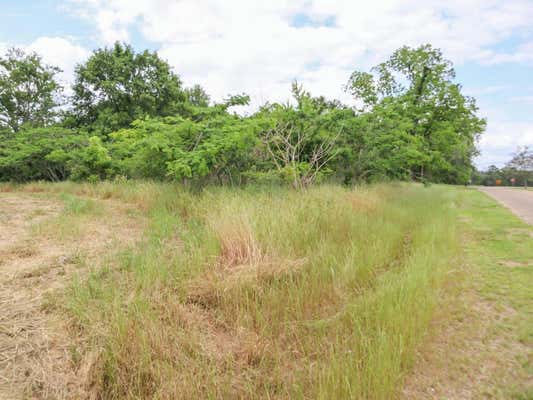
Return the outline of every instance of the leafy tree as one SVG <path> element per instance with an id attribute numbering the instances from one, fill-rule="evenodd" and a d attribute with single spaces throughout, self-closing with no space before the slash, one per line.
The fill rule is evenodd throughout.
<path id="1" fill-rule="evenodd" d="M 242 93 L 244 94 L 232 95 L 228 96 L 220 105 L 224 110 L 226 110 L 231 107 L 238 106 L 244 106 L 249 105 L 250 101 L 250 99 L 249 95 Z"/>
<path id="2" fill-rule="evenodd" d="M 9 50 L 5 56 L 0 59 L 0 130 L 7 132 L 18 132 L 24 124 L 34 127 L 44 126 L 53 122 L 56 115 L 56 109 L 61 97 L 62 87 L 56 82 L 56 75 L 60 72 L 59 68 L 43 64 L 42 59 L 35 53 L 26 54 L 23 50 L 14 48 Z"/>
<path id="3" fill-rule="evenodd" d="M 77 153 L 87 145 L 87 137 L 81 133 L 57 126 L 50 127 L 34 128 L 24 127 L 16 134 L 4 139 L 0 145 L 0 180 L 5 181 L 10 180 L 17 181 L 46 180 L 57 181 L 69 178 L 73 167 L 78 164 Z"/>
<path id="4" fill-rule="evenodd" d="M 74 180 L 83 180 L 96 181 L 110 177 L 115 174 L 115 164 L 111 157 L 110 157 L 108 148 L 104 146 L 100 137 L 94 136 L 90 136 L 85 145 L 73 154 L 69 164 L 71 172 L 70 178 Z"/>
<path id="5" fill-rule="evenodd" d="M 199 85 L 194 85 L 193 87 L 185 89 L 185 95 L 188 102 L 192 105 L 198 107 L 209 107 L 210 97 L 204 89 Z"/>
<path id="6" fill-rule="evenodd" d="M 119 171 L 124 175 L 136 177 L 162 179 L 174 179 L 202 184 L 212 181 L 220 183 L 242 183 L 243 174 L 254 163 L 253 150 L 257 142 L 257 121 L 226 114 L 216 114 L 211 118 L 201 121 L 195 121 L 178 117 L 139 120 L 134 122 L 131 127 L 112 134 L 111 156 L 118 161 Z"/>
<path id="7" fill-rule="evenodd" d="M 141 53 L 136 53 L 131 46 L 116 42 L 113 47 L 96 50 L 86 63 L 77 66 L 76 71 L 75 83 L 73 87 L 73 111 L 71 122 L 78 126 L 86 126 L 97 132 L 108 133 L 118 129 L 126 127 L 134 120 L 148 116 L 169 116 L 178 113 L 182 110 L 186 96 L 181 87 L 181 82 L 178 76 L 172 72 L 171 67 L 154 52 L 145 51 Z"/>
<path id="8" fill-rule="evenodd" d="M 379 114 L 383 113 L 390 115 L 391 108 L 397 115 L 399 120 L 405 121 L 406 133 L 419 139 L 415 141 L 417 149 L 423 156 L 418 157 L 418 163 L 410 165 L 412 178 L 423 180 L 427 178 L 443 182 L 467 182 L 472 170 L 472 158 L 477 154 L 476 143 L 485 126 L 485 121 L 477 116 L 477 109 L 474 98 L 462 95 L 460 85 L 453 82 L 455 75 L 451 62 L 445 59 L 440 51 L 427 44 L 414 49 L 407 47 L 400 48 L 386 61 L 372 68 L 371 73 L 357 71 L 352 74 L 346 88 L 362 105 L 360 112 L 374 113 L 377 121 L 386 121 L 390 118 L 381 118 Z"/>
<path id="9" fill-rule="evenodd" d="M 340 154 L 340 137 L 344 134 L 343 125 L 344 109 L 338 107 L 336 102 L 328 102 L 323 98 L 314 98 L 296 82 L 292 85 L 292 93 L 296 104 L 275 104 L 264 106 L 254 118 L 264 118 L 266 128 L 260 132 L 261 146 L 264 168 L 277 171 L 278 178 L 289 183 L 295 188 L 302 188 L 333 173 L 332 168 Z"/>
<path id="10" fill-rule="evenodd" d="M 424 144 L 422 138 L 409 133 L 412 127 L 412 121 L 403 115 L 402 110 L 396 102 L 385 101 L 375 106 L 372 113 L 368 113 L 361 116 L 359 125 L 362 132 L 361 140 L 358 147 L 354 149 L 358 157 L 358 168 L 360 176 L 355 175 L 358 180 L 409 180 L 412 176 L 412 170 L 427 160 L 428 155 L 423 152 Z"/>

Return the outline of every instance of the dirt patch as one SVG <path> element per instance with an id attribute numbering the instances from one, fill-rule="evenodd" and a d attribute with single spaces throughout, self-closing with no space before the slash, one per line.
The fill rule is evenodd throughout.
<path id="1" fill-rule="evenodd" d="M 533 265 L 533 260 L 528 262 L 521 262 L 510 260 L 503 260 L 499 262 L 499 265 L 501 265 L 505 267 L 513 268 L 522 267 L 527 267 L 531 265 Z"/>
<path id="2" fill-rule="evenodd" d="M 84 259 L 86 264 L 97 265 L 102 255 L 138 239 L 142 230 L 140 223 L 127 216 L 125 205 L 108 203 L 102 204 L 109 212 L 94 218 L 88 216 L 72 234 L 61 238 L 48 228 L 59 225 L 63 207 L 60 201 L 14 192 L 0 193 L 0 316 L 0 399 L 34 398 L 39 399 L 86 398 L 84 383 L 81 379 L 73 358 L 74 343 L 68 333 L 68 323 L 60 313 L 50 311 L 46 306 L 49 298 L 69 283 L 74 273 L 80 273 L 80 260 Z M 69 225 L 63 219 L 62 224 Z"/>

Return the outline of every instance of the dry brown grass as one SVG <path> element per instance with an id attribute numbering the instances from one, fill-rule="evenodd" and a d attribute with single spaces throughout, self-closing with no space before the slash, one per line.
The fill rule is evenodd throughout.
<path id="1" fill-rule="evenodd" d="M 258 290 L 263 286 L 275 280 L 281 280 L 300 273 L 306 262 L 306 258 L 292 259 L 269 253 L 261 247 L 254 234 L 250 215 L 244 214 L 215 218 L 209 221 L 211 228 L 214 232 L 220 246 L 219 254 L 214 262 L 210 263 L 205 272 L 192 280 L 188 286 L 187 297 L 189 303 L 197 304 L 205 308 L 214 308 L 220 306 L 223 298 L 228 292 L 237 292 L 252 287 Z"/>
<path id="2" fill-rule="evenodd" d="M 19 399 L 24 397 L 40 399 L 59 398 L 82 398 L 88 395 L 86 380 L 79 378 L 84 374 L 88 376 L 87 367 L 93 361 L 81 360 L 78 366 L 73 361 L 72 352 L 77 342 L 71 331 L 69 322 L 57 309 L 46 307 L 50 297 L 66 286 L 75 274 L 82 272 L 79 268 L 79 261 L 83 258 L 95 267 L 102 261 L 102 255 L 138 239 L 141 228 L 140 224 L 125 215 L 126 205 L 108 205 L 108 213 L 82 216 L 65 221 L 62 215 L 60 202 L 52 196 L 47 199 L 17 192 L 4 185 L 0 206 L 0 240 L 0 310 L 0 399 Z M 24 193 L 43 193 L 42 186 L 24 186 Z M 70 236 L 61 235 L 65 224 L 69 224 Z"/>
<path id="3" fill-rule="evenodd" d="M 222 268 L 229 268 L 240 265 L 255 265 L 262 262 L 265 258 L 265 254 L 254 237 L 252 228 L 249 219 L 241 215 L 231 219 L 225 218 L 214 220 L 211 223 L 218 239 L 220 244 L 220 255 L 218 261 Z"/>
<path id="4" fill-rule="evenodd" d="M 27 258 L 36 256 L 38 254 L 39 250 L 34 243 L 30 241 L 25 241 L 27 242 L 18 243 L 7 248 L 1 250 L 0 255 L 2 262 L 6 262 L 7 260 L 21 258 Z"/>
<path id="5" fill-rule="evenodd" d="M 213 308 L 221 306 L 222 300 L 230 292 L 236 293 L 243 290 L 253 288 L 257 290 L 273 281 L 287 279 L 289 276 L 294 277 L 301 272 L 306 263 L 305 259 L 292 260 L 286 259 L 268 259 L 265 255 L 260 260 L 250 263 L 228 264 L 215 264 L 215 266 L 191 281 L 187 293 L 187 299 L 189 303 L 197 304 L 205 308 Z M 227 257 L 222 257 L 219 263 L 228 261 Z M 230 261 L 234 262 L 235 258 L 231 257 Z"/>
<path id="6" fill-rule="evenodd" d="M 6 192 L 4 196 L 13 196 L 7 215 L 0 210 L 0 224 L 11 222 L 8 234 L 0 232 L 0 250 L 9 255 L 0 269 L 0 302 L 10 308 L 7 317 L 8 335 L 0 334 L 0 345 L 10 357 L 0 367 L 0 375 L 9 373 L 13 384 L 1 387 L 37 398 L 154 399 L 228 398 L 357 398 L 388 399 L 395 396 L 435 308 L 442 293 L 447 292 L 456 302 L 441 308 L 424 346 L 418 353 L 415 371 L 403 393 L 408 398 L 477 398 L 493 390 L 490 382 L 503 366 L 510 381 L 519 368 L 511 355 L 522 347 L 506 348 L 514 337 L 494 335 L 492 322 L 510 323 L 515 316 L 512 309 L 478 297 L 475 292 L 447 284 L 470 271 L 454 270 L 458 245 L 454 226 L 456 193 L 444 188 L 380 187 L 352 191 L 335 187 L 310 188 L 307 192 L 212 190 L 197 196 L 181 192 L 177 186 L 146 183 L 114 185 L 106 182 L 96 185 L 84 184 L 36 185 L 27 189 L 34 193 Z M 54 200 L 60 192 L 70 193 L 63 209 Z M 64 285 L 78 275 L 65 295 Z M 509 273 L 525 268 L 498 268 Z M 469 217 L 463 220 L 472 225 L 477 219 Z M 12 211 L 18 202 L 24 212 Z M 2 276 L 6 264 L 12 273 Z"/>
<path id="7" fill-rule="evenodd" d="M 361 192 L 356 193 L 358 194 L 350 193 L 348 194 L 349 200 L 354 211 L 355 212 L 359 212 L 372 213 L 376 212 L 379 208 L 383 201 L 383 198 L 378 197 L 377 193 Z"/>

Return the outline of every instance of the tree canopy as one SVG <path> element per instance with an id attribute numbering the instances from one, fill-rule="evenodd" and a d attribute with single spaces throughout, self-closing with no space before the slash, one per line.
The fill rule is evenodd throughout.
<path id="1" fill-rule="evenodd" d="M 56 80 L 56 75 L 60 72 L 59 68 L 43 64 L 41 57 L 34 53 L 27 54 L 21 49 L 9 49 L 5 56 L 0 58 L 0 129 L 11 132 L 18 132 L 22 126 L 27 125 L 34 127 L 44 126 L 53 122 L 57 114 L 56 109 L 60 102 L 62 87 Z"/>
<path id="2" fill-rule="evenodd" d="M 72 98 L 73 114 L 73 120 L 76 126 L 84 126 L 96 131 L 107 133 L 126 127 L 136 119 L 147 117 L 162 116 L 169 116 L 179 113 L 186 98 L 180 79 L 172 70 L 168 63 L 160 58 L 157 53 L 146 51 L 137 54 L 132 47 L 117 42 L 112 48 L 97 49 L 85 63 L 77 66 L 75 73 L 74 94 Z"/>
<path id="3" fill-rule="evenodd" d="M 205 89 L 197 84 L 185 88 L 177 74 L 157 53 L 146 51 L 138 53 L 129 45 L 118 43 L 111 47 L 95 50 L 88 60 L 76 67 L 72 93 L 60 116 L 55 112 L 60 86 L 54 78 L 59 69 L 42 65 L 40 58 L 13 50 L 0 77 L 0 117 L 6 132 L 15 133 L 0 143 L 0 180 L 112 179 L 116 176 L 180 181 L 193 184 L 243 184 L 247 182 L 285 182 L 299 189 L 318 181 L 333 180 L 348 183 L 394 179 L 456 183 L 467 183 L 473 170 L 472 159 L 477 154 L 476 143 L 485 126 L 485 121 L 479 117 L 474 99 L 462 94 L 451 63 L 436 49 L 428 44 L 417 48 L 402 47 L 368 72 L 354 71 L 345 87 L 353 96 L 356 105 L 352 107 L 323 97 L 315 97 L 296 82 L 292 85 L 292 99 L 285 103 L 266 103 L 254 112 L 244 115 L 237 114 L 233 107 L 249 105 L 250 97 L 243 93 L 230 95 L 220 101 L 213 101 Z"/>
<path id="4" fill-rule="evenodd" d="M 384 167 L 398 172 L 403 171 L 416 179 L 427 179 L 445 182 L 463 182 L 468 180 L 472 167 L 472 159 L 477 154 L 476 143 L 486 124 L 485 120 L 477 116 L 477 107 L 474 98 L 461 94 L 461 86 L 454 82 L 455 72 L 450 61 L 445 59 L 440 50 L 434 48 L 430 45 L 424 45 L 417 48 L 403 47 L 395 51 L 388 60 L 372 68 L 371 73 L 356 71 L 351 75 L 346 88 L 362 105 L 361 110 L 370 114 L 370 122 L 378 135 L 384 135 L 383 139 L 392 146 L 388 150 L 391 166 L 386 166 L 387 154 L 381 154 Z"/>

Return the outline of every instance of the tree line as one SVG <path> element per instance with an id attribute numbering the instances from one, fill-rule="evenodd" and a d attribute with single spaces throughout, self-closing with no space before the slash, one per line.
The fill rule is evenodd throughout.
<path id="1" fill-rule="evenodd" d="M 489 166 L 485 171 L 474 171 L 473 176 L 473 183 L 478 185 L 493 186 L 523 186 L 527 187 L 533 183 L 533 150 L 527 146 L 519 147 L 508 162 L 501 168 L 494 165 Z"/>
<path id="2" fill-rule="evenodd" d="M 52 180 L 96 180 L 120 178 L 140 178 L 180 181 L 195 185 L 216 184 L 244 184 L 248 182 L 285 182 L 295 187 L 302 187 L 326 179 L 346 183 L 392 179 L 466 184 L 471 178 L 477 141 L 485 127 L 485 120 L 479 117 L 475 99 L 462 94 L 451 62 L 445 59 L 441 51 L 427 44 L 417 48 L 403 47 L 368 72 L 354 71 L 343 88 L 354 97 L 354 106 L 312 95 L 295 81 L 292 86 L 292 99 L 284 103 L 266 103 L 253 113 L 240 116 L 234 106 L 249 105 L 250 98 L 245 94 L 232 95 L 215 103 L 201 86 L 186 87 L 167 62 L 151 51 L 136 52 L 130 45 L 117 42 L 114 46 L 95 50 L 87 61 L 76 66 L 74 81 L 67 95 L 57 79 L 59 68 L 45 64 L 37 54 L 27 54 L 19 49 L 10 49 L 0 62 L 0 181 Z"/>

